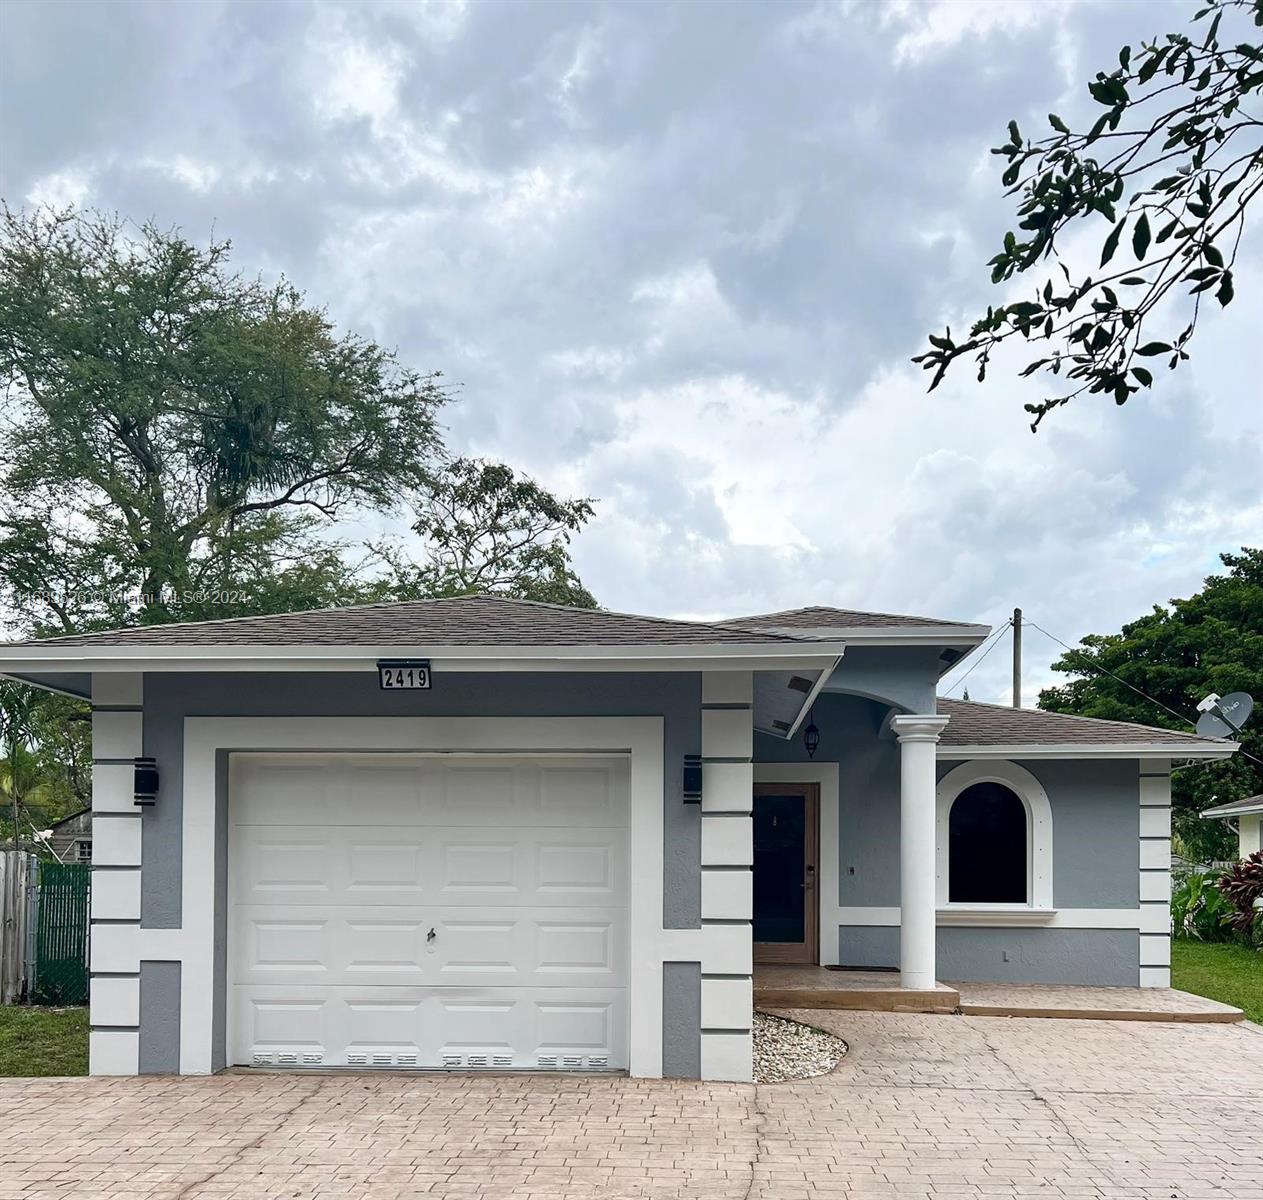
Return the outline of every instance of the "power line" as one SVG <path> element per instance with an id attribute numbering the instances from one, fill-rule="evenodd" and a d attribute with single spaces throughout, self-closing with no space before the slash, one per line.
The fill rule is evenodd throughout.
<path id="1" fill-rule="evenodd" d="M 999 642 L 1004 632 L 1012 626 L 1011 619 L 996 628 L 981 648 L 981 653 L 974 661 L 969 670 L 944 693 L 945 697 L 949 697 L 956 687 L 963 685 L 970 675 L 986 658 Z"/>
<path id="2" fill-rule="evenodd" d="M 1098 672 L 1109 676 L 1149 702 L 1162 709 L 1182 722 L 1189 725 L 1196 725 L 1189 718 L 1145 693 L 1117 675 L 1088 658 L 1086 652 L 1081 648 L 1072 647 L 1031 620 L 1024 620 L 1024 624 L 1031 626 L 1048 637 L 1070 653 L 1082 656 L 1090 668 Z"/>
<path id="3" fill-rule="evenodd" d="M 1033 621 L 1024 618 L 1023 624 L 1031 626 L 1070 653 L 1078 655 L 1087 667 L 1102 674 L 1107 675 L 1150 703 L 1163 710 L 1184 724 L 1196 728 L 1196 723 L 1183 714 L 1144 692 L 1116 674 L 1101 666 L 1089 658 L 1083 649 L 1072 647 Z M 1263 761 L 1239 747 L 1238 752 L 1245 758 L 1263 767 Z"/>

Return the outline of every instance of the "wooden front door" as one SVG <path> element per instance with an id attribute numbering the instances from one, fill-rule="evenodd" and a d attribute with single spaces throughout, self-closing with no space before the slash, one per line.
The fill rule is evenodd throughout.
<path id="1" fill-rule="evenodd" d="M 754 959 L 756 963 L 812 964 L 818 961 L 818 785 L 761 783 L 754 786 L 753 819 L 753 925 Z"/>

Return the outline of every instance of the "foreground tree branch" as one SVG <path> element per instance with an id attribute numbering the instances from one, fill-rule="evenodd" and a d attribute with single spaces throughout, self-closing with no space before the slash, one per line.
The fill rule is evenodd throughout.
<path id="1" fill-rule="evenodd" d="M 1024 139 L 1016 121 L 1008 123 L 1008 141 L 991 152 L 1008 160 L 1001 182 L 1017 200 L 1018 231 L 1006 232 L 1000 252 L 990 260 L 992 283 L 1002 284 L 1053 261 L 1061 275 L 1049 277 L 1027 298 L 988 308 L 961 340 L 948 330 L 929 337 L 930 349 L 912 360 L 932 372 L 931 392 L 960 358 L 973 358 L 981 382 L 997 347 L 1015 339 L 1049 343 L 1045 351 L 1025 366 L 1023 377 L 1041 372 L 1065 381 L 1055 393 L 1026 406 L 1034 430 L 1051 411 L 1086 394 L 1107 395 L 1120 405 L 1141 389 L 1154 386 L 1154 365 L 1164 362 L 1173 370 L 1186 360 L 1208 295 L 1222 308 L 1235 298 L 1234 268 L 1248 214 L 1263 188 L 1263 114 L 1250 108 L 1263 92 L 1263 0 L 1211 0 L 1192 16 L 1198 37 L 1178 32 L 1120 53 L 1118 68 L 1088 83 L 1089 95 L 1104 110 L 1087 131 L 1075 132 L 1056 114 L 1048 114 L 1052 133 L 1036 140 Z M 1060 255 L 1063 237 L 1085 219 L 1104 229 L 1097 274 L 1074 277 Z M 1128 265 L 1106 271 L 1121 251 Z"/>

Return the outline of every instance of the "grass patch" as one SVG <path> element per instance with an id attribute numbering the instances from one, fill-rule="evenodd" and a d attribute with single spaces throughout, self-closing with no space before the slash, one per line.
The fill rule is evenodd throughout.
<path id="1" fill-rule="evenodd" d="M 88 1074 L 88 1009 L 84 1007 L 66 1008 L 30 1007 L 20 1006 L 0 1007 L 0 1076 L 80 1076 Z"/>
<path id="2" fill-rule="evenodd" d="M 1263 953 L 1241 945 L 1220 943 L 1210 944 L 1180 937 L 1172 942 L 1172 987 L 1241 1008 L 1250 1021 L 1263 1023 Z"/>

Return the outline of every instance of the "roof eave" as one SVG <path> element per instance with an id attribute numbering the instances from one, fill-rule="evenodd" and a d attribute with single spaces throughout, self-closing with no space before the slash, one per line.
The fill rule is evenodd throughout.
<path id="1" fill-rule="evenodd" d="M 378 658 L 427 658 L 436 671 L 723 670 L 758 670 L 766 667 L 811 669 L 828 667 L 845 650 L 841 644 L 821 642 L 778 643 L 707 643 L 691 645 L 470 646 L 377 644 L 373 645 L 172 645 L 18 646 L 0 647 L 0 674 L 7 676 L 69 669 L 101 673 L 201 671 L 261 672 L 358 671 L 373 668 Z"/>
<path id="2" fill-rule="evenodd" d="M 1221 807 L 1204 810 L 1199 814 L 1202 819 L 1226 819 L 1246 815 L 1263 814 L 1263 801 L 1257 804 L 1243 807 Z"/>
<path id="3" fill-rule="evenodd" d="M 989 745 L 937 745 L 937 758 L 944 759 L 1221 759 L 1229 757 L 1239 749 L 1239 743 L 1174 744 L 1157 742 L 1138 743 L 1075 743 L 1045 744 L 1013 743 Z"/>

